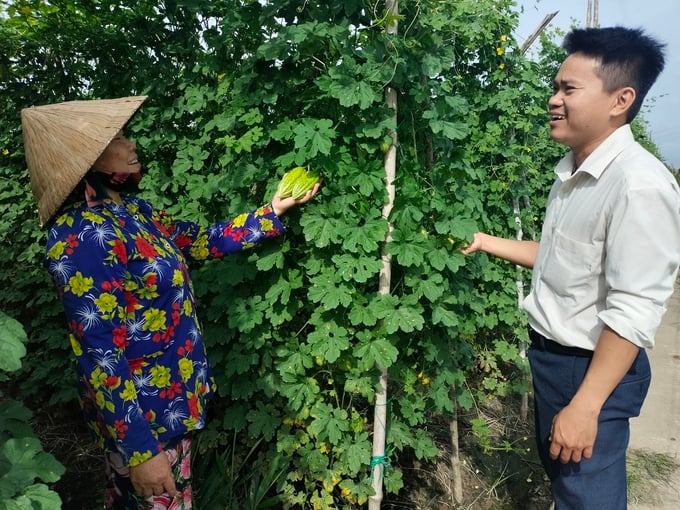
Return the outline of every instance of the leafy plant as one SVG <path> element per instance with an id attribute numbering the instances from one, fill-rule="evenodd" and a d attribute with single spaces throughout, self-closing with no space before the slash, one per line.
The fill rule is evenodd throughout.
<path id="1" fill-rule="evenodd" d="M 45 484 L 58 481 L 64 471 L 64 467 L 50 454 L 43 451 L 41 443 L 30 427 L 31 412 L 19 402 L 5 398 L 0 391 L 1 404 L 0 411 L 0 508 L 9 510 L 34 509 L 52 510 L 61 506 L 61 498 Z M 3 372 L 14 372 L 20 368 L 22 358 L 26 352 L 24 346 L 26 336 L 21 324 L 0 311 L 0 377 L 5 378 Z"/>
<path id="2" fill-rule="evenodd" d="M 29 337 L 19 398 L 36 400 L 39 388 L 49 387 L 53 405 L 73 399 L 75 385 L 60 305 L 42 264 L 45 233 L 39 230 L 21 146 L 20 110 L 31 105 L 73 99 L 147 94 L 149 98 L 127 127 L 145 166 L 143 196 L 172 213 L 203 223 L 229 218 L 269 200 L 286 169 L 308 165 L 323 175 L 324 185 L 313 203 L 287 213 L 288 234 L 257 250 L 191 268 L 206 340 L 219 388 L 196 462 L 198 490 L 227 502 L 251 493 L 260 501 L 279 497 L 281 507 L 347 508 L 364 503 L 371 493 L 370 468 L 376 462 L 384 463 L 386 492 L 396 495 L 404 485 L 400 460 L 434 458 L 438 449 L 425 427 L 431 419 L 457 410 L 474 414 L 480 400 L 527 390 L 527 367 L 520 348 L 526 338 L 524 317 L 518 310 L 518 289 L 529 273 L 481 254 L 466 258 L 458 250 L 478 229 L 508 237 L 538 237 L 553 165 L 565 151 L 550 141 L 546 119 L 550 85 L 562 53 L 546 36 L 534 62 L 521 55 L 511 35 L 518 23 L 513 0 L 403 1 L 396 20 L 380 4 L 359 0 L 321 2 L 202 0 L 187 2 L 98 2 L 34 0 L 2 4 L 0 63 L 0 198 L 3 287 L 0 293 L 5 310 L 25 324 Z M 389 459 L 371 458 L 373 409 L 381 368 L 389 378 L 388 424 Z M 261 477 L 249 483 L 213 484 L 209 467 L 215 461 L 225 473 L 233 459 L 256 465 Z M 387 197 L 383 160 L 392 143 L 392 131 L 397 133 L 396 197 L 390 217 L 381 215 Z M 392 286 L 388 295 L 378 293 L 383 245 L 390 235 Z M 397 121 L 383 99 L 386 87 L 398 91 Z M 484 439 L 483 421 L 474 421 L 474 433 Z M 396 21 L 401 29 L 395 35 L 385 29 Z"/>

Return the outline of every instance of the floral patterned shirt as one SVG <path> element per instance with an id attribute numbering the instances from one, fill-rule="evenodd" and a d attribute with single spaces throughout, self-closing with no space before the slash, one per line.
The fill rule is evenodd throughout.
<path id="1" fill-rule="evenodd" d="M 77 360 L 80 400 L 88 425 L 102 447 L 121 453 L 128 466 L 138 465 L 159 452 L 163 442 L 204 426 L 204 406 L 216 388 L 206 356 L 186 260 L 203 260 L 217 258 L 249 248 L 266 239 L 283 233 L 285 228 L 269 205 L 239 216 L 230 222 L 219 223 L 206 228 L 187 221 L 178 221 L 138 197 L 124 196 L 122 206 L 107 199 L 93 208 L 79 202 L 65 209 L 50 228 L 46 250 L 45 265 L 54 278 L 66 313 L 70 342 Z"/>

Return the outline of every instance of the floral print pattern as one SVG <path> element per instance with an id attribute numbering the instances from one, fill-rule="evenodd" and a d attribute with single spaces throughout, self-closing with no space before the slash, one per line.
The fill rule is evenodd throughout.
<path id="1" fill-rule="evenodd" d="M 231 222 L 218 223 L 206 228 L 191 222 L 177 220 L 138 197 L 124 196 L 122 205 L 107 199 L 93 208 L 79 202 L 67 207 L 49 228 L 45 264 L 55 280 L 66 314 L 70 344 L 76 356 L 80 399 L 87 423 L 102 447 L 121 454 L 125 465 L 136 466 L 162 450 L 162 443 L 203 427 L 206 402 L 216 390 L 206 355 L 186 261 L 212 259 L 244 250 L 284 232 L 285 228 L 270 206 L 240 215 Z"/>
<path id="2" fill-rule="evenodd" d="M 164 452 L 168 457 L 178 493 L 174 498 L 166 493 L 156 496 L 145 498 L 136 494 L 131 483 L 129 468 L 122 463 L 122 457 L 117 453 L 110 453 L 106 460 L 108 484 L 105 493 L 105 500 L 104 509 L 109 510 L 191 510 L 193 505 L 192 498 L 191 471 L 191 438 L 185 437 L 164 446 Z"/>

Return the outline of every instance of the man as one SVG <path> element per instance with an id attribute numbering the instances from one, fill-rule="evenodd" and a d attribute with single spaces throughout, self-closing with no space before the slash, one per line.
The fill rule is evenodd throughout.
<path id="1" fill-rule="evenodd" d="M 629 435 L 629 418 L 639 414 L 651 377 L 645 350 L 654 346 L 654 336 L 673 290 L 680 259 L 680 192 L 674 176 L 662 164 L 635 141 L 629 125 L 639 111 L 642 101 L 664 66 L 663 45 L 638 30 L 616 27 L 573 30 L 562 44 L 568 53 L 555 78 L 553 95 L 549 101 L 551 138 L 572 149 L 555 167 L 557 177 L 549 195 L 541 242 L 519 241 L 478 233 L 463 253 L 481 250 L 532 269 L 532 288 L 523 305 L 528 314 L 531 342 L 529 359 L 533 377 L 537 443 L 543 464 L 551 480 L 556 510 L 623 510 L 627 508 L 625 458 Z"/>

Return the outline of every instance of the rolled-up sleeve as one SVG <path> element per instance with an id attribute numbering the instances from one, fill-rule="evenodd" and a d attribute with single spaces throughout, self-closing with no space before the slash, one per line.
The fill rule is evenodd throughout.
<path id="1" fill-rule="evenodd" d="M 642 348 L 653 348 L 655 334 L 673 291 L 680 257 L 680 215 L 678 193 L 670 184 L 668 187 L 647 187 L 628 190 L 627 194 L 620 199 L 613 210 L 606 242 L 606 257 L 605 274 L 607 289 L 605 308 L 598 315 L 600 320 L 623 337 Z"/>

